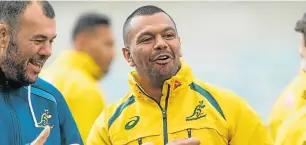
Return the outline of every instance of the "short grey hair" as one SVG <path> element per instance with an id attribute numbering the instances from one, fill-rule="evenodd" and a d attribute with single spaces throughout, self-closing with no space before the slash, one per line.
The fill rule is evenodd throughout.
<path id="1" fill-rule="evenodd" d="M 33 2 L 29 1 L 10 1 L 0 0 L 0 22 L 3 23 L 7 24 L 8 26 L 9 31 L 14 34 L 17 30 L 17 27 L 19 23 L 20 18 L 20 14 L 22 14 L 23 13 L 25 8 L 31 3 Z M 41 4 L 43 11 L 46 17 L 50 18 L 54 18 L 55 17 L 55 13 L 53 8 L 49 2 L 47 1 L 40 1 L 39 3 Z"/>

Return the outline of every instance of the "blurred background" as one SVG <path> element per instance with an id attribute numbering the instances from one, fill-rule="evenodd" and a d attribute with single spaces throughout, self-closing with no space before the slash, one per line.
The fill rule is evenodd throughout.
<path id="1" fill-rule="evenodd" d="M 72 45 L 71 38 L 71 30 L 76 19 L 81 13 L 90 11 L 101 12 L 108 15 L 112 20 L 112 28 L 115 34 L 117 55 L 111 67 L 110 73 L 101 81 L 101 89 L 104 93 L 108 104 L 118 100 L 124 96 L 129 90 L 127 80 L 127 73 L 132 70 L 127 64 L 123 57 L 121 50 L 123 46 L 122 31 L 122 27 L 125 20 L 130 13 L 140 6 L 149 4 L 159 6 L 173 17 L 177 25 L 182 44 L 183 52 L 183 57 L 191 66 L 196 77 L 200 78 L 204 81 L 232 90 L 249 102 L 249 103 L 262 117 L 266 121 L 270 110 L 276 99 L 287 84 L 298 74 L 300 65 L 300 57 L 298 52 L 299 36 L 293 29 L 297 20 L 301 18 L 306 9 L 306 2 L 203 2 L 128 2 L 92 2 L 88 1 L 84 2 L 73 2 L 53 1 L 52 4 L 56 12 L 57 28 L 57 37 L 53 47 L 53 54 L 45 66 L 49 66 L 64 49 L 71 49 Z"/>

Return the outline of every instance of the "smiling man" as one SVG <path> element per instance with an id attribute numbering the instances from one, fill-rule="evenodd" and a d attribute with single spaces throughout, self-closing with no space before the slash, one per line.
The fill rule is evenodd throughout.
<path id="1" fill-rule="evenodd" d="M 208 145 L 272 145 L 266 128 L 260 118 L 246 102 L 231 91 L 223 89 L 201 81 L 195 78 L 188 64 L 181 59 L 181 45 L 174 20 L 165 12 L 161 9 L 155 6 L 144 6 L 135 10 L 127 19 L 123 29 L 124 33 L 123 35 L 125 46 L 122 50 L 125 58 L 131 67 L 135 67 L 136 71 L 132 71 L 129 76 L 130 91 L 122 100 L 109 106 L 100 116 L 96 121 L 87 140 L 87 145 L 117 145 L 121 144 L 140 145 L 144 143 L 158 145 L 197 145 L 201 144 Z"/>
<path id="2" fill-rule="evenodd" d="M 0 115 L 0 145 L 23 145 L 27 144 L 36 145 L 58 145 L 83 144 L 77 127 L 75 122 L 63 97 L 60 92 L 51 85 L 39 78 L 38 76 L 44 64 L 51 54 L 52 44 L 56 36 L 56 23 L 54 19 L 55 15 L 54 10 L 48 1 L 0 1 Z"/>

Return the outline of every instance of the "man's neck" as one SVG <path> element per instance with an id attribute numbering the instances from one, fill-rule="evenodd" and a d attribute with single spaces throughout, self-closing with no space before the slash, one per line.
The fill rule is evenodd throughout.
<path id="1" fill-rule="evenodd" d="M 8 89 L 15 89 L 19 88 L 23 86 L 24 85 L 18 82 L 13 81 L 9 81 L 6 77 L 3 71 L 1 69 L 0 71 L 0 90 L 6 89 L 10 88 Z"/>
<path id="2" fill-rule="evenodd" d="M 150 97 L 158 102 L 159 102 L 162 96 L 162 85 L 153 85 L 156 83 L 154 82 L 149 78 L 147 77 L 139 77 L 138 76 L 137 81 L 142 88 L 143 90 L 144 88 L 145 94 L 146 92 L 149 96 Z"/>

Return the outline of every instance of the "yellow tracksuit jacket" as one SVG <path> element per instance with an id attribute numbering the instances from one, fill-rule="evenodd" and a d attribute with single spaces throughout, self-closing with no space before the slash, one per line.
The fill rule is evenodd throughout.
<path id="1" fill-rule="evenodd" d="M 302 108 L 296 112 L 293 113 L 290 117 L 286 119 L 280 127 L 279 127 L 276 138 L 275 145 L 305 145 L 306 143 L 306 107 L 304 107 Z"/>
<path id="2" fill-rule="evenodd" d="M 268 119 L 268 121 L 270 133 L 273 139 L 274 139 L 276 138 L 276 134 L 278 131 L 279 126 L 283 123 L 284 120 L 288 118 L 288 116 L 295 112 L 301 108 L 306 105 L 306 75 L 305 71 L 301 70 L 299 75 L 288 85 L 276 102 L 274 106 Z"/>
<path id="3" fill-rule="evenodd" d="M 178 73 L 169 80 L 165 81 L 162 92 L 163 95 L 160 102 L 156 102 L 148 96 L 135 80 L 136 72 L 132 72 L 129 77 L 129 83 L 131 91 L 120 101 L 111 105 L 99 116 L 94 125 L 87 140 L 87 145 L 139 145 L 148 142 L 152 142 L 156 145 L 163 145 L 172 140 L 193 137 L 201 140 L 201 144 L 206 145 L 272 145 L 268 132 L 260 117 L 255 113 L 247 103 L 232 92 L 203 82 L 194 77 L 190 68 L 187 64 L 182 61 L 182 66 Z"/>
<path id="4" fill-rule="evenodd" d="M 88 55 L 84 53 L 77 51 L 73 50 L 69 50 L 61 54 L 50 67 L 43 71 L 42 77 L 54 85 L 63 95 L 69 107 L 76 122 L 83 140 L 85 142 L 91 128 L 94 122 L 102 111 L 105 106 L 104 100 L 102 94 L 99 90 L 97 77 L 102 75 L 102 71 Z"/>

